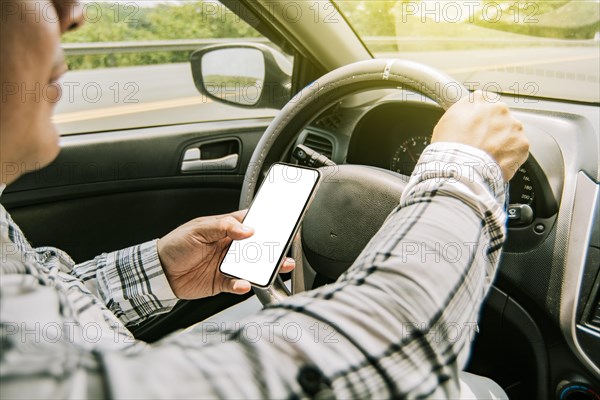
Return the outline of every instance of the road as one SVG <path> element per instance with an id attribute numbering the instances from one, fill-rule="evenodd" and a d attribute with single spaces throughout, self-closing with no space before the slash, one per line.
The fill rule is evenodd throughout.
<path id="1" fill-rule="evenodd" d="M 63 88 L 61 101 L 56 106 L 54 120 L 62 134 L 132 128 L 150 126 L 257 116 L 274 116 L 275 110 L 258 110 L 228 106 L 213 101 L 199 94 L 195 87 L 188 63 L 149 66 L 99 69 L 87 71 L 71 71 L 64 75 L 60 82 Z"/>
<path id="2" fill-rule="evenodd" d="M 596 47 L 541 47 L 539 48 L 519 48 L 484 51 L 477 50 L 425 53 L 405 53 L 404 58 L 424 63 L 443 70 L 462 82 L 471 89 L 487 89 L 493 91 L 501 87 L 505 91 L 515 94 L 556 98 L 567 98 L 598 103 L 600 94 L 599 76 L 600 66 L 600 50 Z"/>
<path id="3" fill-rule="evenodd" d="M 275 110 L 258 110 L 227 106 L 201 96 L 194 85 L 188 63 L 150 66 L 115 68 L 68 72 L 61 80 L 63 87 L 62 99 L 57 106 L 54 119 L 63 134 L 118 129 L 245 117 L 274 115 Z M 570 98 L 598 102 L 600 61 L 600 52 L 597 47 L 550 47 L 436 52 L 419 52 L 403 53 L 402 58 L 418 61 L 446 71 L 463 82 L 473 82 L 469 87 L 493 90 L 502 87 L 506 91 L 526 95 L 562 98 Z M 398 57 L 399 53 L 379 53 L 378 57 Z"/>

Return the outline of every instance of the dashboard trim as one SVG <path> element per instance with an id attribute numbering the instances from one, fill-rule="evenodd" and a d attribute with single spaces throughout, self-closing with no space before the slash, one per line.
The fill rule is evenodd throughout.
<path id="1" fill-rule="evenodd" d="M 569 240 L 567 245 L 566 264 L 570 271 L 564 274 L 560 307 L 560 325 L 567 342 L 579 359 L 596 375 L 600 375 L 600 369 L 587 355 L 583 350 L 577 338 L 577 318 L 576 320 L 578 302 L 588 248 L 591 235 L 595 209 L 599 194 L 599 186 L 584 173 L 580 171 L 577 176 L 573 205 Z"/>

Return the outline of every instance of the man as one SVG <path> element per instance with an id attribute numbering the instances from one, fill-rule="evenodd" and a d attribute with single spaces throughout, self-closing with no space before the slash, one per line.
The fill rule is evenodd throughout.
<path id="1" fill-rule="evenodd" d="M 229 241 L 251 237 L 253 231 L 240 223 L 243 212 L 192 220 L 159 240 L 101 256 L 76 266 L 66 253 L 54 248 L 32 249 L 4 208 L 0 208 L 1 279 L 0 284 L 0 398 L 90 398 L 101 397 L 136 398 L 254 398 L 323 397 L 357 398 L 380 397 L 458 397 L 458 375 L 468 355 L 470 335 L 462 331 L 458 338 L 443 334 L 450 325 L 466 329 L 473 326 L 496 267 L 505 232 L 504 185 L 527 157 L 528 147 L 521 124 L 511 117 L 506 105 L 486 103 L 480 92 L 449 109 L 434 130 L 432 145 L 425 150 L 397 208 L 348 271 L 332 285 L 294 296 L 249 318 L 243 326 L 222 333 L 193 331 L 173 335 L 151 346 L 134 340 L 124 325 L 136 324 L 153 315 L 170 310 L 178 298 L 199 298 L 225 291 L 243 294 L 251 289 L 248 282 L 224 278 L 216 268 Z M 44 0 L 41 6 L 53 4 L 52 13 L 37 21 L 17 13 L 2 13 L 0 78 L 3 84 L 14 81 L 27 87 L 56 81 L 66 68 L 59 45 L 59 34 L 77 27 L 82 20 L 80 5 L 70 0 Z M 23 166 L 22 171 L 52 162 L 59 150 L 57 133 L 50 121 L 53 103 L 22 103 L 19 96 L 3 96 L 0 113 L 0 184 L 10 184 L 16 177 L 6 172 L 6 165 Z M 421 262 L 422 255 L 403 251 L 403 243 L 417 243 L 429 251 L 452 243 L 457 250 L 451 260 L 443 254 L 434 262 Z M 484 172 L 497 165 L 504 179 L 493 179 Z M 18 0 L 10 3 L 23 10 L 34 0 Z M 447 163 L 460 166 L 458 173 L 444 173 Z M 283 269 L 290 271 L 294 264 L 288 261 Z M 249 325 L 257 331 L 250 337 Z M 50 326 L 57 334 L 47 333 Z"/>

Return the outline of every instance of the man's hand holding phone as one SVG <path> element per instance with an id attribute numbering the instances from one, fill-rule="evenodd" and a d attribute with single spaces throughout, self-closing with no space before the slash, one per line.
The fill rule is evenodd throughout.
<path id="1" fill-rule="evenodd" d="M 283 163 L 274 163 L 269 169 L 260 186 L 244 219 L 244 223 L 256 229 L 256 235 L 251 239 L 237 240 L 231 244 L 219 268 L 220 272 L 232 278 L 242 279 L 259 288 L 268 288 L 273 282 L 285 258 L 286 253 L 316 192 L 321 176 L 320 170 L 302 166 Z M 282 195 L 287 195 L 287 201 L 281 202 Z"/>
<path id="2" fill-rule="evenodd" d="M 240 279 L 236 279 L 223 275 L 219 270 L 219 266 L 233 240 L 241 240 L 249 238 L 254 234 L 254 230 L 242 224 L 247 210 L 241 210 L 233 213 L 221 215 L 197 218 L 177 228 L 159 240 L 157 245 L 159 257 L 168 280 L 173 291 L 179 299 L 197 299 L 211 296 L 224 292 L 239 294 L 246 294 L 251 288 L 250 282 Z M 284 273 L 292 271 L 295 265 L 294 260 L 286 257 L 279 272 Z"/>

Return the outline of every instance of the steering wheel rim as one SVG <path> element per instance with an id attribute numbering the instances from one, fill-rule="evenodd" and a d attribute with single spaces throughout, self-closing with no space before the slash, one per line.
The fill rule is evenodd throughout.
<path id="1" fill-rule="evenodd" d="M 239 205 L 240 209 L 246 208 L 250 205 L 263 173 L 268 166 L 281 159 L 286 147 L 317 114 L 348 95 L 369 89 L 386 88 L 398 88 L 407 89 L 421 94 L 433 100 L 445 110 L 468 94 L 467 89 L 460 83 L 448 75 L 431 67 L 416 62 L 397 59 L 373 59 L 358 62 L 341 67 L 323 76 L 303 89 L 286 104 L 267 128 L 256 147 L 250 161 L 243 182 Z M 279 276 L 269 289 L 252 288 L 263 305 L 280 302 L 291 294 Z M 297 252 L 299 237 L 295 237 L 294 246 Z M 301 264 L 295 268 L 302 268 Z"/>

